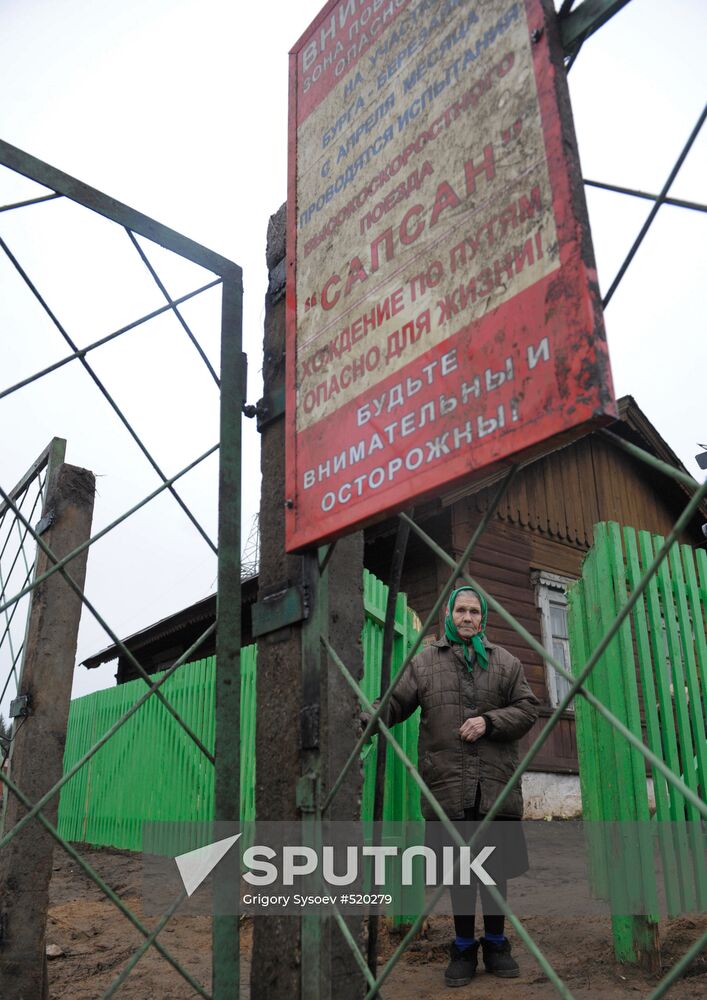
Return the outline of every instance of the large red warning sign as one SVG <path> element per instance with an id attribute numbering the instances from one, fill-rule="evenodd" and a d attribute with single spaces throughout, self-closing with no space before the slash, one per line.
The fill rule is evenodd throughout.
<path id="1" fill-rule="evenodd" d="M 540 0 L 339 0 L 326 7 L 291 52 L 287 304 L 287 543 L 290 550 L 328 539 L 494 465 L 516 459 L 550 437 L 578 434 L 589 424 L 615 416 L 611 379 L 567 91 L 551 5 L 546 13 Z"/>

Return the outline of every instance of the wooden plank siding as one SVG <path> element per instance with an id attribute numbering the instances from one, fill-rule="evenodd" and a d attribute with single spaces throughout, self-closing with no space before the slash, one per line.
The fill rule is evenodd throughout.
<path id="1" fill-rule="evenodd" d="M 586 551 L 592 543 L 592 525 L 601 520 L 612 520 L 666 534 L 670 531 L 679 511 L 673 499 L 666 496 L 666 487 L 650 469 L 595 435 L 546 456 L 523 469 L 499 505 L 497 519 L 528 530 L 533 534 L 562 541 Z M 496 489 L 493 485 L 456 501 L 483 516 Z M 693 545 L 695 539 L 687 533 L 682 540 Z"/>
<path id="2" fill-rule="evenodd" d="M 541 639 L 540 615 L 531 578 L 532 571 L 541 570 L 571 578 L 579 578 L 582 561 L 592 542 L 593 525 L 600 520 L 613 520 L 665 535 L 669 532 L 681 508 L 681 497 L 675 487 L 598 435 L 591 435 L 548 455 L 521 470 L 476 547 L 469 566 L 472 574 L 540 643 Z M 455 499 L 445 511 L 434 518 L 434 527 L 424 526 L 448 552 L 458 558 L 487 509 L 498 487 L 494 485 Z M 402 584 L 410 603 L 424 621 L 450 572 L 426 547 L 415 540 L 413 552 L 407 555 Z M 489 615 L 488 636 L 521 659 L 530 683 L 542 704 L 541 719 L 522 744 L 526 748 L 550 713 L 544 661 L 521 640 L 518 634 L 493 613 Z M 578 771 L 573 712 L 568 712 L 560 721 L 535 760 L 532 770 L 570 773 Z M 389 548 L 379 540 L 374 547 L 381 565 L 368 567 L 384 577 Z M 441 615 L 435 629 L 427 630 L 438 636 L 443 624 Z M 694 545 L 695 535 L 685 535 L 681 540 Z"/>

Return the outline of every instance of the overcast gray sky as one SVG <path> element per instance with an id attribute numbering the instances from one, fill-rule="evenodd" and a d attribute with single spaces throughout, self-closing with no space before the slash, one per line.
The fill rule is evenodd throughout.
<path id="1" fill-rule="evenodd" d="M 250 403 L 259 395 L 267 218 L 286 198 L 288 51 L 322 6 L 315 0 L 242 4 L 221 0 L 5 0 L 0 7 L 0 137 L 238 262 L 245 270 L 244 342 L 250 361 Z M 569 76 L 584 176 L 658 193 L 698 117 L 707 93 L 704 42 L 707 35 L 707 6 L 700 0 L 634 0 L 585 44 Z M 703 478 L 694 461 L 698 441 L 707 441 L 705 390 L 707 356 L 705 256 L 707 216 L 664 206 L 605 315 L 617 396 L 629 392 L 693 474 Z M 30 268 L 39 286 L 79 343 L 86 343 L 162 303 L 123 233 L 110 233 L 93 218 L 77 219 L 69 204 L 54 203 L 0 216 L 0 234 Z M 78 366 L 71 365 L 55 376 L 0 403 L 3 420 L 0 472 L 4 488 L 10 488 L 55 433 L 68 438 L 68 461 L 90 468 L 100 477 L 94 525 L 99 528 L 157 485 L 154 476 Z M 172 502 L 162 499 L 96 547 L 89 561 L 88 587 L 94 602 L 123 636 L 209 593 L 215 587 L 216 560 Z M 96 355 L 96 366 L 169 475 L 217 440 L 217 398 L 214 386 L 180 333 L 166 319 Z M 66 354 L 66 345 L 48 324 L 4 260 L 0 262 L 0 329 L 3 345 L 3 386 Z M 650 208 L 647 202 L 590 189 L 588 199 L 600 280 L 606 291 Z M 707 202 L 707 133 L 700 136 L 670 192 L 676 197 Z M 183 483 L 183 493 L 216 538 L 215 459 Z M 257 438 L 252 422 L 246 422 L 244 520 L 248 525 L 259 501 Z M 185 309 L 212 359 L 218 359 L 218 300 Z M 30 186 L 0 169 L 0 205 L 26 196 Z M 89 621 L 81 628 L 80 658 L 109 643 L 101 629 Z M 171 263 L 164 268 L 174 295 L 203 280 Z M 88 678 L 79 671 L 76 693 L 112 683 L 113 667 Z"/>

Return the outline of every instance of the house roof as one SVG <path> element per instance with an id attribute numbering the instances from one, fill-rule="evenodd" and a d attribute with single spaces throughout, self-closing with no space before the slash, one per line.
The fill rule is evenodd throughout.
<path id="1" fill-rule="evenodd" d="M 617 404 L 620 420 L 611 425 L 607 428 L 625 437 L 625 428 L 628 428 L 641 439 L 644 444 L 659 458 L 690 477 L 693 481 L 696 488 L 700 485 L 692 476 L 673 450 L 661 436 L 637 404 L 633 396 L 626 395 L 617 399 Z M 684 486 L 685 491 L 691 496 L 689 489 Z"/>
<path id="2" fill-rule="evenodd" d="M 670 486 L 690 497 L 699 484 L 689 472 L 672 449 L 645 415 L 632 395 L 625 395 L 616 400 L 619 418 L 608 425 L 605 430 L 634 444 L 680 471 L 694 482 L 694 488 L 690 489 L 686 484 L 670 479 Z M 488 475 L 479 477 L 445 493 L 441 497 L 442 506 L 449 506 L 465 496 L 469 496 L 496 483 L 508 474 L 509 464 L 505 463 L 501 466 L 496 466 Z M 547 447 L 535 449 L 527 460 L 520 463 L 520 468 L 544 459 L 549 454 L 570 447 L 576 442 L 575 438 L 570 440 L 562 440 L 558 443 L 550 439 L 547 443 Z M 707 501 L 700 507 L 707 517 Z M 588 433 L 602 433 L 602 430 Z"/>
<path id="3" fill-rule="evenodd" d="M 122 644 L 134 653 L 173 634 L 179 633 L 190 626 L 203 622 L 213 621 L 216 615 L 217 594 L 211 594 L 194 604 L 181 610 L 122 639 Z M 118 644 L 113 644 L 82 661 L 81 665 L 92 669 L 117 658 L 122 654 Z M 257 593 L 257 576 L 253 576 L 243 581 L 243 603 L 253 603 Z"/>

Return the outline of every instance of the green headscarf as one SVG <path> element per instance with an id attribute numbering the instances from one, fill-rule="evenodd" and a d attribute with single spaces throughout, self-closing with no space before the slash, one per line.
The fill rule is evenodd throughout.
<path id="1" fill-rule="evenodd" d="M 468 586 L 463 586 L 452 591 L 449 598 L 445 620 L 445 636 L 452 643 L 461 645 L 463 650 L 465 659 L 468 669 L 472 669 L 473 661 L 470 646 L 472 647 L 480 666 L 484 669 L 488 669 L 488 654 L 484 646 L 483 642 L 487 620 L 487 603 L 482 595 L 473 588 Z M 470 591 L 477 596 L 481 607 L 482 617 L 480 630 L 468 641 L 463 639 L 459 634 L 452 617 L 452 611 L 457 595 L 463 591 Z"/>

